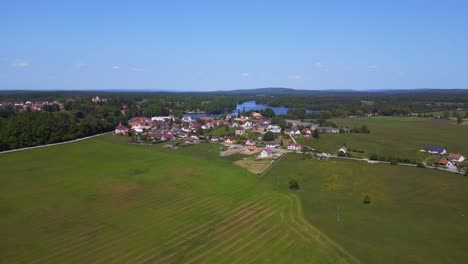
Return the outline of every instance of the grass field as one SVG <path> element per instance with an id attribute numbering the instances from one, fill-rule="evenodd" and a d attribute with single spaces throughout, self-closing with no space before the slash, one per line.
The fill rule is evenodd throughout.
<path id="1" fill-rule="evenodd" d="M 260 174 L 270 167 L 272 163 L 272 159 L 258 159 L 257 161 L 256 157 L 259 155 L 254 155 L 252 156 L 247 158 L 243 158 L 240 160 L 233 162 L 236 164 L 242 167 L 255 174 Z"/>
<path id="2" fill-rule="evenodd" d="M 415 167 L 397 166 L 340 160 L 319 161 L 315 160 L 302 160 L 300 155 L 287 155 L 264 176 L 264 181 L 286 193 L 289 179 L 293 178 L 298 181 L 301 189 L 297 194 L 300 198 L 305 216 L 314 225 L 348 250 L 364 263 L 466 263 L 468 256 L 468 177 L 427 169 L 420 169 Z M 371 204 L 363 204 L 364 195 L 371 196 Z"/>
<path id="3" fill-rule="evenodd" d="M 107 135 L 76 143 L 0 155 L 0 238 L 0 263 L 272 263 L 356 263 L 356 259 L 345 250 L 304 219 L 299 198 L 290 194 L 278 191 L 269 183 L 258 180 L 256 176 L 232 163 L 239 156 L 220 158 L 217 144 L 202 144 L 184 147 L 176 150 L 164 149 L 162 145 L 146 146 L 127 144 L 124 137 Z"/>
<path id="4" fill-rule="evenodd" d="M 370 118 L 334 119 L 333 121 L 341 126 L 355 127 L 359 127 L 364 124 L 368 126 L 371 131 L 371 134 L 332 134 L 328 133 L 320 134 L 320 139 L 300 139 L 299 142 L 325 152 L 336 153 L 341 146 L 345 144 L 350 148 L 364 150 L 364 154 L 351 153 L 358 157 L 363 155 L 367 157 L 372 154 L 388 157 L 388 156 L 406 158 L 413 160 L 421 160 L 428 156 L 418 151 L 432 145 L 439 146 L 445 146 L 449 152 L 453 152 L 468 155 L 468 140 L 464 139 L 468 136 L 468 126 L 458 125 L 454 120 L 428 119 L 405 117 L 372 117 Z"/>

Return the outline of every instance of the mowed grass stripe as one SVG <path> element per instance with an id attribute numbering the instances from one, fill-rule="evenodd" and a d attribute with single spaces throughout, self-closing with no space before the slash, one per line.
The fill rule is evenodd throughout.
<path id="1" fill-rule="evenodd" d="M 248 214 L 248 216 L 240 218 L 243 220 L 236 221 L 231 225 L 227 228 L 217 229 L 214 230 L 213 235 L 207 242 L 200 246 L 190 251 L 183 257 L 188 259 L 187 263 L 190 263 L 192 259 L 197 258 L 201 255 L 203 255 L 222 245 L 228 241 L 239 236 L 243 232 L 239 232 L 244 228 L 252 225 L 255 223 L 260 222 L 274 215 L 278 211 L 274 211 L 270 208 L 266 208 L 259 212 L 258 211 L 254 211 Z M 197 253 L 201 250 L 206 250 L 202 253 Z M 164 257 L 162 260 L 164 261 L 168 257 Z M 252 216 L 252 213 L 259 213 L 257 214 Z"/>
<path id="2" fill-rule="evenodd" d="M 116 238 L 112 239 L 112 242 L 104 244 L 102 247 L 93 248 L 93 250 L 87 252 L 83 255 L 80 256 L 80 259 L 85 259 L 85 257 L 94 253 L 98 251 L 104 253 L 115 250 L 114 246 L 119 244 L 122 240 L 126 240 L 130 239 L 134 241 L 131 242 L 138 242 L 137 238 L 140 237 L 142 238 L 139 240 L 148 240 L 148 238 L 144 235 L 155 226 L 163 225 L 162 226 L 166 225 L 173 220 L 169 218 L 165 218 L 166 221 L 154 221 L 152 225 L 146 225 L 138 230 L 126 230 L 131 233 L 129 233 L 124 236 L 116 236 Z M 186 207 L 180 208 L 173 213 L 176 214 L 180 211 L 190 211 L 186 208 L 193 207 L 189 210 L 196 210 L 200 204 L 192 204 Z M 205 204 L 212 201 L 212 199 L 205 199 L 199 202 Z M 97 261 L 94 257 L 91 259 Z M 218 209 L 222 208 L 221 204 Z M 104 256 L 107 254 L 101 254 Z"/>
<path id="3" fill-rule="evenodd" d="M 203 229 L 202 230 L 200 226 L 196 226 L 194 229 L 189 230 L 188 232 L 186 231 L 183 233 L 174 233 L 175 237 L 164 243 L 164 247 L 174 247 L 181 243 L 182 242 L 178 240 L 184 239 L 181 241 L 185 241 L 192 238 L 205 232 L 210 228 L 209 224 L 205 224 Z M 245 210 L 254 206 L 258 204 L 258 202 L 253 201 L 249 203 L 248 202 L 245 206 L 243 205 L 238 208 L 235 209 L 233 215 L 229 216 L 229 219 L 234 217 L 241 213 Z M 136 261 L 150 254 L 154 254 L 157 253 L 157 249 L 152 249 L 141 254 L 133 259 L 133 261 Z M 214 221 L 210 223 L 211 224 L 217 222 L 215 221 Z M 193 221 L 189 219 L 188 221 L 193 222 Z M 173 244 L 176 243 L 175 245 Z"/>
<path id="4" fill-rule="evenodd" d="M 47 246 L 55 249 L 55 253 L 52 255 L 55 256 L 59 254 L 56 252 L 63 253 L 67 251 L 68 250 L 63 248 L 69 248 L 69 245 L 74 244 L 75 248 L 80 246 L 87 242 L 86 241 L 82 241 L 81 238 L 80 230 L 74 230 L 69 233 L 64 234 L 59 238 L 56 241 L 54 238 L 54 244 L 58 244 L 54 247 L 53 245 Z M 159 196 L 154 199 L 163 200 L 165 196 L 167 198 L 174 194 L 168 193 L 170 194 L 166 194 L 163 196 Z M 174 211 L 174 214 L 176 214 L 180 211 L 187 209 L 190 206 L 187 206 L 182 208 L 178 208 L 178 210 Z M 96 217 L 88 217 L 80 219 L 80 221 L 87 220 L 88 220 Z M 142 203 L 146 203 L 153 202 L 156 200 L 146 201 L 144 200 L 140 202 Z M 160 189 L 158 188 L 153 190 L 155 191 L 159 191 Z M 76 238 L 69 241 L 70 237 Z M 51 241 L 45 241 L 48 245 Z M 77 240 L 76 237 L 80 237 Z M 81 243 L 77 244 L 75 244 L 79 242 Z M 168 190 L 167 188 L 166 191 Z"/>
<path id="5" fill-rule="evenodd" d="M 216 210 L 217 211 L 212 211 L 212 213 L 221 215 L 223 211 L 224 212 L 229 211 L 223 208 L 226 206 L 222 205 L 217 205 L 216 207 L 212 207 L 211 205 L 217 203 L 218 198 L 214 197 L 216 198 L 206 198 L 207 203 L 203 203 L 199 202 L 194 204 L 192 203 L 184 207 L 178 208 L 178 210 L 171 210 L 172 215 L 178 215 L 182 212 L 189 212 L 193 210 L 200 209 L 199 207 L 208 207 L 208 209 Z M 121 261 L 125 259 L 125 258 L 129 258 L 131 255 L 136 254 L 138 250 L 139 251 L 144 250 L 142 249 L 136 249 L 129 252 L 124 256 L 120 256 L 116 257 L 113 261 Z M 158 222 L 163 225 L 165 224 L 169 224 L 172 220 L 170 217 L 166 217 L 166 222 Z M 194 221 L 189 219 L 188 219 L 186 222 L 188 227 L 189 222 L 190 223 Z M 151 249 L 154 251 L 160 250 L 160 247 L 156 248 Z M 164 243 L 163 247 L 168 245 L 167 244 L 169 243 Z M 177 241 L 174 238 L 170 240 L 173 241 Z M 184 237 L 184 234 L 180 235 Z M 178 230 L 178 227 L 174 227 L 177 228 Z M 181 232 L 178 233 L 182 233 L 182 230 Z"/>
<path id="6" fill-rule="evenodd" d="M 270 238 L 274 237 L 276 233 L 281 233 L 282 231 L 278 229 L 278 225 L 271 225 L 269 226 L 262 221 L 254 224 L 255 228 L 247 233 L 246 236 L 241 236 L 235 241 L 230 240 L 229 245 L 219 249 L 217 252 L 209 255 L 204 254 L 202 257 L 191 261 L 200 262 L 209 262 L 213 259 L 225 259 L 229 260 L 232 258 L 232 254 L 239 251 L 257 241 L 266 237 Z"/>
<path id="7" fill-rule="evenodd" d="M 230 253 L 231 258 L 227 259 L 226 263 L 244 263 L 254 258 L 259 254 L 260 249 L 268 245 L 268 248 L 271 248 L 271 252 L 274 252 L 273 247 L 270 243 L 275 240 L 275 244 L 281 245 L 282 241 L 281 240 L 288 237 L 288 233 L 281 227 L 278 228 L 281 228 L 272 235 L 268 237 L 264 236 L 250 241 L 241 247 Z M 276 240 L 279 236 L 283 235 L 281 239 Z"/>
<path id="8" fill-rule="evenodd" d="M 107 254 L 103 254 L 102 253 L 103 257 L 98 259 L 93 258 L 89 263 L 105 263 L 122 262 L 127 258 L 129 262 L 133 262 L 132 257 L 140 251 L 148 252 L 146 251 L 151 250 L 160 252 L 164 250 L 162 243 L 160 246 L 153 247 L 149 249 L 144 247 L 140 247 L 129 251 L 128 247 L 122 248 L 121 253 L 126 252 L 124 255 L 113 256 L 109 259 Z M 147 244 L 151 242 L 149 237 L 145 236 L 150 228 L 144 230 L 140 230 L 138 234 L 134 232 L 127 235 L 124 239 L 132 239 L 132 243 L 139 242 L 145 242 L 139 244 L 143 245 Z M 152 227 L 158 225 L 170 224 L 168 223 L 174 220 L 168 218 L 166 222 L 159 222 L 155 221 L 155 225 L 151 226 Z M 99 249 L 100 251 L 106 253 L 106 250 L 115 250 L 115 248 L 109 247 Z M 212 209 L 219 210 L 223 209 L 223 205 L 218 205 L 217 207 Z M 200 208 L 194 208 L 195 210 Z M 118 244 L 117 242 L 113 244 Z M 139 240 L 136 238 L 140 238 Z M 185 223 L 188 224 L 188 222 Z"/>

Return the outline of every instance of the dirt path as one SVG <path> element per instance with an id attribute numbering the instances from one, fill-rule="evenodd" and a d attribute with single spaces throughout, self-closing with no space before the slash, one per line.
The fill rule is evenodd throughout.
<path id="1" fill-rule="evenodd" d="M 0 152 L 0 154 L 4 154 L 22 151 L 41 148 L 54 146 L 59 145 L 67 144 L 81 141 L 107 134 L 111 133 L 113 132 L 105 132 L 107 133 L 103 133 L 86 137 L 81 138 L 68 141 L 50 144 L 36 146 L 23 148 L 10 150 Z"/>

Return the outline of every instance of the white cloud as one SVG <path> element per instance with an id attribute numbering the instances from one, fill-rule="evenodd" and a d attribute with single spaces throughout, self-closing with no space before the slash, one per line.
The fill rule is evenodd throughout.
<path id="1" fill-rule="evenodd" d="M 288 80 L 298 80 L 302 78 L 302 76 L 300 75 L 290 75 L 286 78 L 288 78 Z"/>
<path id="2" fill-rule="evenodd" d="M 30 61 L 21 59 L 18 59 L 13 62 L 12 66 L 18 68 L 23 68 L 30 67 L 32 65 Z"/>
<path id="3" fill-rule="evenodd" d="M 324 67 L 322 63 L 320 62 L 315 62 L 313 66 L 314 66 L 314 68 L 318 69 L 322 69 Z"/>
<path id="4" fill-rule="evenodd" d="M 117 65 L 116 65 L 112 66 L 113 71 L 114 70 L 118 70 L 122 68 L 121 67 Z"/>
<path id="5" fill-rule="evenodd" d="M 140 72 L 145 70 L 142 68 L 135 67 L 131 67 L 130 69 L 131 71 Z"/>
<path id="6" fill-rule="evenodd" d="M 82 69 L 88 67 L 88 64 L 84 63 L 75 63 L 74 66 L 74 68 L 78 69 Z"/>
<path id="7" fill-rule="evenodd" d="M 250 74 L 248 73 L 242 73 L 241 75 L 240 73 L 241 77 L 242 77 L 246 78 L 250 76 Z"/>
<path id="8" fill-rule="evenodd" d="M 376 65 L 370 65 L 367 67 L 369 71 L 373 71 L 378 69 L 378 66 Z"/>

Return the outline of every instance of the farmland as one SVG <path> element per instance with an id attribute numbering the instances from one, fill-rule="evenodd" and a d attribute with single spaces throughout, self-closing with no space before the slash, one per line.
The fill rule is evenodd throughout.
<path id="1" fill-rule="evenodd" d="M 468 141 L 464 139 L 468 133 L 468 126 L 459 125 L 453 120 L 401 117 L 371 117 L 369 118 L 332 119 L 338 126 L 359 127 L 364 124 L 368 126 L 371 132 L 370 134 L 356 134 L 352 133 L 338 134 L 333 134 L 327 133 L 321 134 L 319 140 L 311 139 L 307 140 L 303 139 L 299 140 L 301 144 L 308 145 L 322 151 L 334 153 L 345 143 L 349 148 L 354 149 L 364 150 L 365 154 L 355 153 L 351 154 L 360 157 L 375 154 L 386 157 L 390 156 L 395 157 L 407 158 L 416 161 L 428 156 L 419 152 L 419 150 L 424 149 L 431 145 L 440 146 L 445 146 L 449 152 L 452 152 L 465 154 L 468 150 Z"/>
<path id="2" fill-rule="evenodd" d="M 299 201 L 296 196 L 276 191 L 269 183 L 258 180 L 254 175 L 232 163 L 234 157 L 220 158 L 217 144 L 201 144 L 176 149 L 164 149 L 162 145 L 146 146 L 128 144 L 125 137 L 107 135 L 81 142 L 2 155 L 0 161 L 2 169 L 0 191 L 0 237 L 7 238 L 0 241 L 0 263 L 222 263 L 263 263 L 267 262 L 290 263 L 353 263 L 357 260 L 343 248 L 305 220 Z"/>
<path id="3" fill-rule="evenodd" d="M 320 161 L 314 160 L 302 160 L 299 155 L 287 155 L 264 176 L 263 180 L 277 187 L 279 191 L 287 192 L 288 181 L 293 178 L 298 181 L 301 189 L 298 193 L 306 217 L 310 222 L 348 250 L 364 263 L 464 263 L 468 257 L 467 245 L 468 237 L 468 177 L 433 170 L 410 167 L 337 160 Z M 370 195 L 371 204 L 363 204 L 364 195 Z"/>

